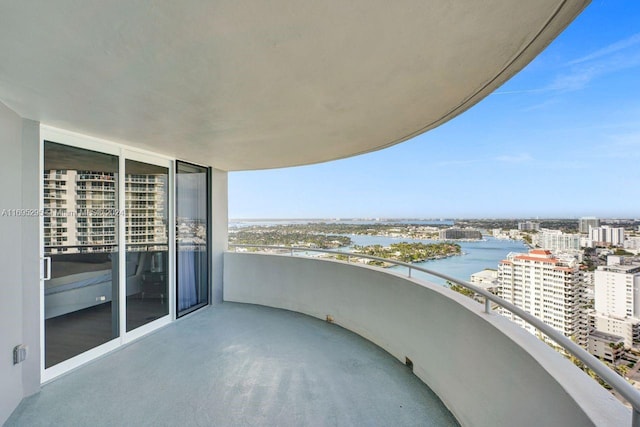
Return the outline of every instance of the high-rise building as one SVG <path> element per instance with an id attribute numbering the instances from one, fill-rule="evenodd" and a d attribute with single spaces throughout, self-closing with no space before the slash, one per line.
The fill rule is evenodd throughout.
<path id="1" fill-rule="evenodd" d="M 580 242 L 580 234 L 572 234 L 564 233 L 559 230 L 544 230 L 534 236 L 534 243 L 541 248 L 549 250 L 554 252 L 580 250 L 581 247 Z"/>
<path id="2" fill-rule="evenodd" d="M 589 238 L 595 245 L 604 246 L 621 246 L 624 244 L 625 234 L 624 228 L 620 227 L 613 227 L 605 225 L 600 227 L 589 227 Z"/>
<path id="3" fill-rule="evenodd" d="M 540 228 L 540 223 L 538 222 L 526 221 L 524 222 L 519 222 L 518 225 L 518 230 L 523 231 L 539 230 Z"/>
<path id="4" fill-rule="evenodd" d="M 442 240 L 458 240 L 462 239 L 467 240 L 478 240 L 482 238 L 481 232 L 475 229 L 467 228 L 463 229 L 453 227 L 455 228 L 451 228 L 439 231 L 439 238 Z"/>
<path id="5" fill-rule="evenodd" d="M 582 280 L 582 272 L 579 264 L 575 258 L 556 258 L 549 250 L 535 249 L 526 254 L 520 253 L 512 253 L 508 255 L 506 260 L 501 261 L 498 271 L 499 295 L 504 299 L 532 314 L 568 337 L 572 338 L 582 346 L 586 346 L 587 332 L 587 319 L 584 309 L 584 284 Z M 501 309 L 501 314 L 509 318 L 531 332 L 536 333 L 535 329 L 508 311 Z"/>
<path id="6" fill-rule="evenodd" d="M 595 272 L 594 277 L 595 299 L 595 309 L 593 325 L 598 331 L 622 337 L 627 348 L 640 344 L 640 262 L 627 260 L 623 257 L 610 257 L 606 266 L 600 266 Z"/>
<path id="7" fill-rule="evenodd" d="M 589 227 L 599 227 L 600 225 L 600 221 L 598 218 L 594 217 L 583 217 L 579 219 L 579 232 L 583 234 L 585 234 L 589 233 Z"/>

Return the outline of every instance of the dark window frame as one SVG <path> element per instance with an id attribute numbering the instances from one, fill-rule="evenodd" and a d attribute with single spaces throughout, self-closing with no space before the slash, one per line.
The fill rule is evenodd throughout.
<path id="1" fill-rule="evenodd" d="M 212 276 L 212 214 L 211 198 L 212 178 L 212 169 L 209 167 L 181 160 L 175 160 L 175 177 L 174 181 L 175 203 L 175 209 L 174 216 L 177 231 L 178 193 L 177 176 L 179 172 L 179 165 L 182 164 L 197 168 L 203 168 L 206 172 L 206 202 L 207 212 L 206 216 L 207 236 L 206 250 L 207 256 L 207 300 L 203 302 L 183 310 L 179 310 L 179 277 L 178 236 L 176 230 L 175 237 L 175 278 L 176 282 L 175 291 L 175 299 L 176 319 L 180 318 L 211 304 L 212 294 L 212 286 L 211 282 Z"/>

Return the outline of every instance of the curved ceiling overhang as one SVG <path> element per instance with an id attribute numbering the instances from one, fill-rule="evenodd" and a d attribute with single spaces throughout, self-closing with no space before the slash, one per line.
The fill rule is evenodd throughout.
<path id="1" fill-rule="evenodd" d="M 434 128 L 473 106 L 530 62 L 582 11 L 588 0 L 547 0 L 525 1 L 503 0 L 398 0 L 355 0 L 347 2 L 250 1 L 132 1 L 63 0 L 47 2 L 4 2 L 0 9 L 0 101 L 22 116 L 53 126 L 229 170 L 248 170 L 308 164 L 346 157 L 387 147 Z"/>

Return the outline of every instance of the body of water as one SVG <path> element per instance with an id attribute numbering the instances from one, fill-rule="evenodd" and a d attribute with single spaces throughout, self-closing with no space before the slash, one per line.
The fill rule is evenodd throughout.
<path id="1" fill-rule="evenodd" d="M 499 262 L 505 258 L 511 252 L 527 252 L 529 248 L 524 242 L 511 240 L 498 239 L 491 237 L 486 237 L 480 241 L 467 241 L 457 242 L 461 246 L 463 255 L 417 263 L 414 265 L 452 276 L 463 281 L 470 281 L 470 275 L 488 268 L 497 269 Z M 392 243 L 404 242 L 438 243 L 441 241 L 386 237 L 384 236 L 348 235 L 355 245 L 364 246 L 378 244 L 386 247 Z M 370 221 L 364 220 L 338 221 L 326 220 L 327 223 L 336 222 L 348 224 L 370 224 L 379 223 L 384 224 L 405 223 L 428 225 L 453 225 L 453 221 L 447 220 L 390 220 Z M 305 224 L 321 221 L 315 220 L 267 220 L 265 221 L 236 221 L 228 223 L 231 228 L 241 228 L 249 226 L 271 226 L 289 224 Z M 412 276 L 439 284 L 445 284 L 445 280 L 417 271 L 413 271 Z M 407 273 L 407 267 L 396 266 L 389 269 Z M 349 247 L 338 250 L 348 252 L 353 248 Z"/>
<path id="2" fill-rule="evenodd" d="M 406 220 L 402 219 L 392 220 L 335 220 L 331 219 L 321 220 L 307 220 L 303 219 L 299 220 L 284 220 L 236 220 L 229 222 L 229 228 L 241 228 L 253 226 L 267 226 L 290 225 L 300 225 L 316 223 L 325 223 L 330 224 L 334 223 L 339 224 L 351 224 L 355 225 L 374 224 L 406 224 L 452 226 L 454 225 L 454 221 L 445 219 L 437 220 Z"/>
<path id="3" fill-rule="evenodd" d="M 470 275 L 488 268 L 497 269 L 499 262 L 504 259 L 511 252 L 528 252 L 528 247 L 524 242 L 520 241 L 498 239 L 491 237 L 485 237 L 484 240 L 457 242 L 461 247 L 463 255 L 440 259 L 419 263 L 414 265 L 449 275 L 458 279 L 470 281 Z M 426 240 L 420 240 L 374 236 L 349 235 L 355 245 L 365 246 L 378 244 L 385 246 L 403 241 L 408 242 L 436 243 L 440 241 Z M 445 284 L 445 280 L 417 271 L 413 271 L 412 276 L 440 284 Z M 406 272 L 405 267 L 397 266 L 390 269 Z"/>

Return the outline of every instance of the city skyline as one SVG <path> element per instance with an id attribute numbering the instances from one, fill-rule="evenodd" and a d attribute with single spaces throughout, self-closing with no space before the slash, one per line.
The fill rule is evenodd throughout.
<path id="1" fill-rule="evenodd" d="M 229 177 L 229 217 L 234 218 L 334 218 L 339 217 L 380 218 L 578 218 L 584 216 L 607 218 L 635 218 L 640 216 L 636 203 L 640 196 L 640 171 L 636 166 L 640 156 L 640 80 L 637 76 L 640 65 L 640 33 L 637 26 L 640 6 L 633 1 L 601 2 L 592 3 L 551 45 L 521 72 L 477 105 L 444 125 L 408 141 L 380 151 L 322 164 L 273 170 L 231 173 Z"/>

